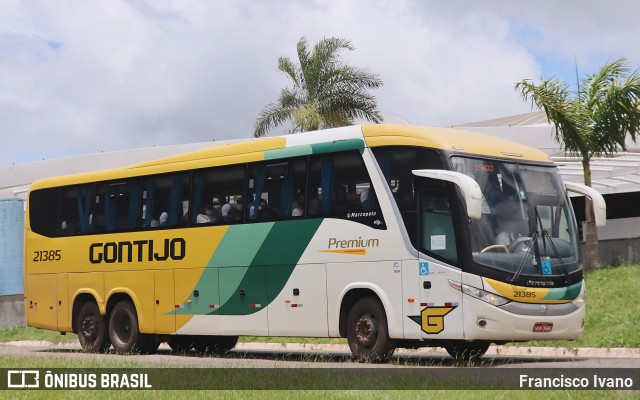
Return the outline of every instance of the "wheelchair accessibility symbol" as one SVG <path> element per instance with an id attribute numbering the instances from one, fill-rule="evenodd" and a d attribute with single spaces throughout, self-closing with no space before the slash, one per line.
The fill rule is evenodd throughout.
<path id="1" fill-rule="evenodd" d="M 421 262 L 419 267 L 420 273 L 421 276 L 425 275 L 429 275 L 429 271 L 428 264 L 427 262 Z"/>
<path id="2" fill-rule="evenodd" d="M 545 275 L 549 275 L 553 274 L 550 260 L 546 259 L 547 260 L 541 260 L 542 274 Z"/>

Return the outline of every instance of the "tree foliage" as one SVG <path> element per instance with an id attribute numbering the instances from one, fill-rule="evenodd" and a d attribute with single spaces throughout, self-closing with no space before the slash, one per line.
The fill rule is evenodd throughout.
<path id="1" fill-rule="evenodd" d="M 630 74 L 626 59 L 621 58 L 603 66 L 598 72 L 583 79 L 576 91 L 570 91 L 567 83 L 554 78 L 545 79 L 538 86 L 526 79 L 516 84 L 516 88 L 525 100 L 529 100 L 536 106 L 544 110 L 549 120 L 554 125 L 556 138 L 566 151 L 581 155 L 585 160 L 593 157 L 608 156 L 619 150 L 626 150 L 625 140 L 628 134 L 635 142 L 640 126 L 640 78 L 636 72 Z"/>
<path id="2" fill-rule="evenodd" d="M 571 91 L 567 83 L 554 78 L 544 79 L 538 86 L 527 79 L 517 83 L 515 89 L 520 92 L 525 101 L 530 100 L 532 104 L 544 110 L 550 122 L 555 126 L 555 138 L 567 152 L 580 155 L 582 161 L 585 185 L 592 186 L 590 162 L 593 157 L 611 156 L 615 152 L 626 149 L 626 140 L 628 135 L 635 142 L 640 130 L 640 78 L 635 71 L 631 74 L 625 58 L 620 58 L 605 65 L 596 73 L 585 77 L 578 85 L 577 90 Z M 588 201 L 587 208 L 587 227 L 586 231 L 587 251 L 587 268 L 595 268 L 599 266 L 597 232 L 595 228 L 592 205 Z"/>
<path id="3" fill-rule="evenodd" d="M 278 67 L 290 80 L 292 85 L 282 90 L 277 100 L 264 108 L 260 113 L 255 124 L 254 137 L 262 137 L 270 130 L 288 121 L 293 123 L 292 132 L 306 131 L 350 125 L 356 119 L 363 119 L 378 123 L 382 120 L 380 113 L 376 110 L 376 100 L 367 90 L 382 87 L 382 82 L 378 76 L 366 70 L 343 64 L 339 58 L 339 52 L 344 49 L 352 51 L 354 48 L 349 40 L 334 37 L 322 39 L 310 50 L 306 40 L 303 36 L 297 43 L 298 64 L 286 57 L 279 57 Z"/>

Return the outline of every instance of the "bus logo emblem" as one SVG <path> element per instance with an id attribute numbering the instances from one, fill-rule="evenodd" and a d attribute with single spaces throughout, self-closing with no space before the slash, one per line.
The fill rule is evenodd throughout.
<path id="1" fill-rule="evenodd" d="M 420 316 L 409 316 L 409 318 L 420 325 L 423 332 L 430 334 L 437 334 L 443 331 L 445 327 L 444 324 L 444 317 L 456 308 L 458 306 L 441 306 L 437 307 L 433 306 L 428 306 L 422 310 Z"/>

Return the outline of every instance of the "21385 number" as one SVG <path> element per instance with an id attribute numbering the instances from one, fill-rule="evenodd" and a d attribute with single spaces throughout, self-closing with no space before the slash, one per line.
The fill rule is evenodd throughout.
<path id="1" fill-rule="evenodd" d="M 534 298 L 536 297 L 536 293 L 535 292 L 527 291 L 514 291 L 514 298 Z"/>
<path id="2" fill-rule="evenodd" d="M 34 255 L 33 262 L 59 261 L 61 260 L 61 250 L 53 250 L 45 251 L 47 250 L 43 251 L 34 251 Z"/>

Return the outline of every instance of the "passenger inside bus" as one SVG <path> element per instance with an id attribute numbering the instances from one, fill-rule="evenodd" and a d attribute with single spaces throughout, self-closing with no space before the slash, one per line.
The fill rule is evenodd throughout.
<path id="1" fill-rule="evenodd" d="M 517 231 L 517 223 L 516 216 L 512 214 L 508 214 L 504 215 L 500 215 L 498 218 L 498 233 L 495 240 L 496 244 L 508 246 L 521 236 Z"/>
<path id="2" fill-rule="evenodd" d="M 270 207 L 265 199 L 261 199 L 259 203 L 257 216 L 258 220 L 270 220 L 276 217 L 277 213 Z"/>
<path id="3" fill-rule="evenodd" d="M 197 216 L 196 221 L 197 224 L 209 224 L 213 222 L 214 211 L 213 204 L 212 205 L 211 203 L 204 206 L 201 211 Z"/>
<path id="4" fill-rule="evenodd" d="M 349 207 L 346 190 L 344 186 L 338 185 L 335 189 L 334 195 L 335 197 L 332 206 L 332 210 L 334 215 L 342 217 L 347 213 Z"/>
<path id="5" fill-rule="evenodd" d="M 159 219 L 159 226 L 162 227 L 166 227 L 167 225 L 168 217 L 168 213 L 165 211 L 161 213 Z"/>
<path id="6" fill-rule="evenodd" d="M 496 217 L 495 244 L 500 245 L 508 246 L 521 237 L 526 236 L 526 220 L 521 219 L 520 209 L 519 205 L 514 201 L 509 201 L 498 204 L 494 209 L 494 214 Z"/>
<path id="7" fill-rule="evenodd" d="M 209 215 L 210 221 L 212 223 L 219 223 L 223 221 L 223 217 L 222 213 L 221 204 L 219 198 L 215 197 L 214 197 L 212 201 L 212 211 L 213 211 L 212 215 Z"/>
<path id="8" fill-rule="evenodd" d="M 235 200 L 235 205 L 231 206 L 226 216 L 226 220 L 230 222 L 241 222 L 243 219 L 244 205 L 244 201 L 242 197 L 238 196 Z"/>
<path id="9" fill-rule="evenodd" d="M 296 198 L 293 200 L 292 205 L 292 211 L 291 216 L 294 217 L 301 217 L 304 215 L 304 211 L 305 197 L 304 193 L 300 191 L 298 191 Z"/>

